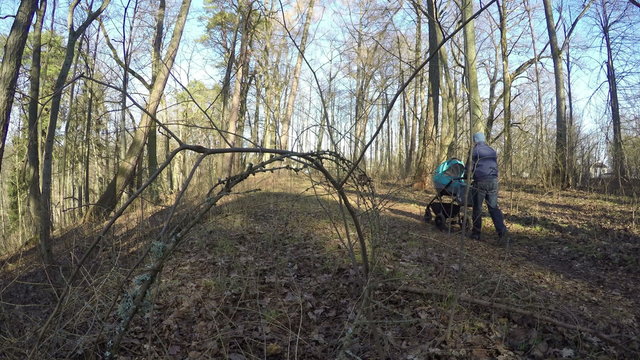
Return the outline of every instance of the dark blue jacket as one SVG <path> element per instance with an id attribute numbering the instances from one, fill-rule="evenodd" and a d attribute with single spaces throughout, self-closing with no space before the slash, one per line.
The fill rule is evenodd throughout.
<path id="1" fill-rule="evenodd" d="M 475 144 L 471 156 L 471 162 L 468 162 L 467 167 L 467 171 L 472 171 L 473 179 L 475 181 L 481 181 L 496 180 L 498 177 L 498 173 L 497 156 L 496 151 L 485 142 L 480 142 Z"/>

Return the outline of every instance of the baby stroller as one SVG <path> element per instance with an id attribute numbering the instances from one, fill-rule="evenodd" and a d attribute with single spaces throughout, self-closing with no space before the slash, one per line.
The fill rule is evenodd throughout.
<path id="1" fill-rule="evenodd" d="M 433 175 L 433 181 L 436 192 L 435 196 L 429 203 L 426 208 L 424 217 L 426 222 L 434 220 L 438 228 L 442 230 L 452 230 L 454 225 L 458 225 L 462 230 L 465 225 L 469 230 L 472 226 L 471 215 L 469 215 L 465 222 L 464 213 L 464 206 L 472 206 L 471 200 L 464 197 L 468 195 L 467 186 L 464 179 L 465 171 L 465 167 L 463 162 L 456 158 L 452 158 L 440 164 Z"/>

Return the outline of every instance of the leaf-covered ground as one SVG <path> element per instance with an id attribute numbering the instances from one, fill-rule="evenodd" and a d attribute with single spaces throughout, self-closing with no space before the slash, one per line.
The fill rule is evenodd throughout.
<path id="1" fill-rule="evenodd" d="M 587 359 L 638 358 L 640 229 L 635 216 L 640 209 L 634 199 L 575 191 L 551 192 L 516 186 L 502 190 L 500 200 L 513 241 L 506 247 L 498 246 L 490 221 L 485 221 L 482 242 L 466 239 L 456 232 L 448 233 L 422 221 L 422 213 L 432 194 L 393 184 L 376 183 L 378 201 L 384 209 L 379 217 L 363 214 L 363 222 L 374 226 L 375 251 L 369 254 L 373 263 L 368 295 L 363 294 L 361 276 L 361 253 L 350 254 L 349 241 L 357 248 L 354 229 L 345 234 L 343 217 L 337 200 L 320 189 L 312 190 L 304 178 L 261 175 L 243 188 L 262 188 L 261 192 L 247 192 L 231 197 L 197 226 L 168 262 L 151 295 L 149 309 L 135 319 L 122 345 L 120 358 L 129 359 L 433 359 L 541 359 L 568 358 Z M 85 278 L 67 304 L 52 333 L 44 337 L 41 355 L 52 358 L 100 358 L 115 326 L 122 288 L 133 284 L 122 280 L 160 226 L 156 220 L 138 224 L 133 216 L 123 222 L 84 273 Z M 19 358 L 34 344 L 34 332 L 57 302 L 32 250 L 0 261 L 0 357 Z M 91 237 L 92 229 L 77 229 L 66 235 L 56 251 L 61 254 L 77 254 L 68 261 L 70 267 Z"/>

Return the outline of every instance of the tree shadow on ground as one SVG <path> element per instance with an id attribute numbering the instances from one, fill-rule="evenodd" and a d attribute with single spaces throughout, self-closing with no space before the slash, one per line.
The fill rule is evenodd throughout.
<path id="1" fill-rule="evenodd" d="M 516 213 L 505 213 L 505 218 L 508 226 L 517 224 L 517 231 L 511 231 L 515 250 L 521 248 L 520 254 L 542 266 L 547 267 L 554 271 L 562 271 L 563 276 L 574 277 L 586 281 L 584 272 L 574 272 L 568 265 L 572 262 L 583 262 L 581 266 L 592 267 L 593 272 L 599 277 L 605 278 L 610 275 L 617 279 L 621 275 L 636 278 L 640 269 L 637 265 L 640 254 L 640 237 L 626 228 L 618 229 L 604 227 L 596 223 L 589 223 L 587 227 L 569 223 L 562 223 L 552 217 L 528 215 L 526 208 Z M 493 234 L 493 228 L 490 220 L 485 211 L 483 215 L 488 231 L 482 231 L 489 234 Z M 585 216 L 585 211 L 578 206 L 568 206 L 562 209 L 574 211 L 581 216 Z M 603 281 L 602 285 L 613 290 L 618 287 L 613 284 L 607 284 Z M 420 219 L 417 213 L 406 217 L 416 219 Z M 554 255 L 554 260 L 550 262 L 549 255 Z M 631 294 L 627 294 L 631 300 L 636 297 Z"/>
<path id="2" fill-rule="evenodd" d="M 399 209 L 392 208 L 388 210 L 388 211 L 393 214 L 397 215 L 410 219 L 418 221 L 425 221 L 424 218 L 424 213 L 420 214 L 414 213 L 416 212 L 407 211 Z"/>
<path id="3" fill-rule="evenodd" d="M 425 191 L 421 191 L 416 193 L 414 197 L 409 198 L 401 195 L 394 191 L 395 192 L 381 193 L 376 193 L 375 198 L 382 203 L 387 204 L 408 204 L 417 205 L 425 208 L 434 196 L 433 194 Z M 346 193 L 353 196 L 358 194 L 358 190 L 347 189 Z"/>
<path id="4" fill-rule="evenodd" d="M 468 306 L 458 310 L 459 316 L 450 319 L 450 302 L 396 292 L 376 290 L 369 320 L 361 319 L 359 286 L 361 266 L 351 264 L 345 232 L 339 237 L 333 229 L 342 229 L 344 222 L 338 205 L 334 200 L 311 198 L 305 195 L 282 192 L 260 192 L 235 197 L 216 209 L 192 232 L 167 264 L 154 296 L 154 310 L 145 318 L 136 318 L 125 343 L 126 356 L 186 357 L 197 354 L 205 358 L 255 357 L 272 359 L 293 358 L 291 351 L 306 359 L 336 358 L 344 350 L 362 358 L 406 358 L 410 356 L 430 356 L 425 344 L 443 350 L 470 347 L 485 348 L 489 354 L 497 356 L 505 344 L 490 330 L 499 325 L 507 331 L 527 327 L 526 321 L 511 318 L 501 325 L 494 319 L 495 310 Z M 412 285 L 445 290 L 453 289 L 460 281 L 462 289 L 471 289 L 475 294 L 513 300 L 527 297 L 546 305 L 555 300 L 560 301 L 575 294 L 556 288 L 551 291 L 538 280 L 514 276 L 510 266 L 532 262 L 534 266 L 545 268 L 550 264 L 538 258 L 518 258 L 504 263 L 500 260 L 504 253 L 501 248 L 482 243 L 471 243 L 469 263 L 458 264 L 453 238 L 422 221 L 422 214 L 413 212 L 416 206 L 423 208 L 426 204 L 398 194 L 396 203 L 409 207 L 395 207 L 380 215 L 380 221 L 388 226 L 387 241 L 381 241 L 373 279 L 383 283 Z M 123 245 L 121 255 L 125 257 L 138 255 L 142 248 L 139 243 L 153 226 L 140 224 L 110 239 L 112 247 L 120 240 Z M 545 338 L 552 349 L 570 346 L 574 340 L 551 327 L 539 327 L 538 337 Z M 62 325 L 73 316 L 94 319 L 107 315 L 103 309 L 99 314 L 66 312 L 61 320 Z M 577 307 L 573 314 L 589 324 L 596 323 L 588 311 L 593 308 L 588 303 L 583 311 Z M 517 355 L 519 346 L 534 347 L 527 335 L 526 344 L 515 342 L 506 345 Z M 476 326 L 475 332 L 484 340 L 467 338 L 462 328 Z M 453 323 L 454 329 L 450 343 L 446 345 L 439 341 Z M 96 348 L 89 344 L 82 351 L 98 353 L 107 339 L 101 339 Z M 131 260 L 118 260 L 116 272 L 125 272 Z M 64 354 L 71 346 L 56 346 L 53 354 Z M 24 288 L 24 283 L 2 283 L 0 288 L 11 287 Z M 9 319 L 19 308 L 4 309 Z M 61 334 L 78 332 L 60 325 Z M 518 250 L 520 234 L 516 234 L 513 249 Z M 119 293 L 116 285 L 107 296 L 114 297 Z M 77 343 L 78 336 L 61 340 Z M 108 322 L 116 323 L 117 319 L 109 314 Z M 3 328 L 2 335 L 13 335 Z M 38 324 L 27 322 L 33 329 Z M 470 318 L 478 322 L 470 325 Z M 621 326 L 612 318 L 614 326 Z"/>

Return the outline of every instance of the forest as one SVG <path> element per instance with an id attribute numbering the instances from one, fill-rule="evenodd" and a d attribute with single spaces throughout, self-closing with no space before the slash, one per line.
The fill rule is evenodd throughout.
<path id="1" fill-rule="evenodd" d="M 636 359 L 640 357 L 640 70 L 640 1 L 628 0 L 2 0 L 0 10 L 0 358 L 5 359 L 529 359 Z M 478 138 L 496 151 L 499 176 L 498 201 L 508 232 L 500 233 L 491 207 L 478 229 L 470 205 L 445 189 L 455 181 L 472 194 L 478 189 L 471 170 L 440 188 L 436 176 L 448 160 L 471 164 Z"/>

